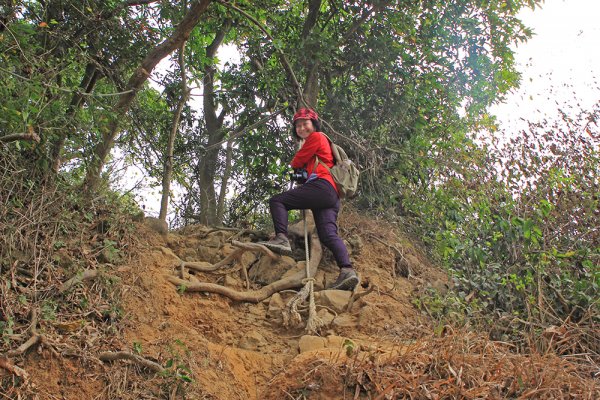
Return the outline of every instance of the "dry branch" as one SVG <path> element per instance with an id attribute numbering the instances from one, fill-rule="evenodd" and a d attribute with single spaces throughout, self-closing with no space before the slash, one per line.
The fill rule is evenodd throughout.
<path id="1" fill-rule="evenodd" d="M 5 354 L 9 357 L 19 356 L 23 354 L 31 347 L 42 341 L 42 336 L 37 333 L 37 326 L 38 322 L 37 311 L 35 308 L 31 310 L 31 324 L 29 329 L 31 336 L 29 339 L 16 349 L 8 352 Z"/>
<path id="2" fill-rule="evenodd" d="M 123 359 L 131 361 L 154 372 L 160 373 L 164 371 L 163 367 L 157 363 L 137 355 L 122 351 L 120 352 L 104 352 L 99 355 L 99 359 L 104 362 L 114 361 Z"/>

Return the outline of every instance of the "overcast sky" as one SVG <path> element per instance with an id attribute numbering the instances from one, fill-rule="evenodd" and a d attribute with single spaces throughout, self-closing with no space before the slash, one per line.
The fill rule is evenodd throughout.
<path id="1" fill-rule="evenodd" d="M 600 0 L 546 0 L 541 9 L 523 11 L 519 16 L 526 25 L 534 29 L 535 36 L 526 43 L 516 47 L 516 59 L 519 71 L 523 74 L 521 88 L 509 96 L 504 104 L 494 107 L 491 111 L 498 116 L 501 126 L 516 124 L 520 118 L 538 120 L 543 115 L 551 118 L 557 111 L 556 101 L 562 105 L 579 103 L 583 109 L 589 109 L 594 104 L 600 102 L 600 91 L 598 83 L 600 79 Z"/>

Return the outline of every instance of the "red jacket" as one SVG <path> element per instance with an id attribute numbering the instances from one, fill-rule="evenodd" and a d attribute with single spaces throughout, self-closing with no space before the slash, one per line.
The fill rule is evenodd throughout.
<path id="1" fill-rule="evenodd" d="M 303 145 L 293 158 L 290 164 L 293 169 L 304 168 L 307 170 L 308 176 L 310 176 L 314 168 L 316 156 L 318 156 L 322 163 L 326 164 L 330 169 L 334 164 L 334 158 L 332 154 L 330 143 L 323 133 L 319 132 L 312 132 L 306 139 Z M 317 166 L 316 171 L 317 177 L 328 181 L 337 192 L 338 190 L 334 181 L 330 173 L 320 162 Z"/>

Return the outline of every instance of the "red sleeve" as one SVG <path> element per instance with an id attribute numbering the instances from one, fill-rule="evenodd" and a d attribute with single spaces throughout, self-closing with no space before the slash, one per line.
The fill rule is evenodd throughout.
<path id="1" fill-rule="evenodd" d="M 312 159 L 313 162 L 316 153 L 320 146 L 320 140 L 319 135 L 314 132 L 308 136 L 303 145 L 300 149 L 295 155 L 290 164 L 292 168 L 305 168 L 308 166 L 308 162 Z"/>

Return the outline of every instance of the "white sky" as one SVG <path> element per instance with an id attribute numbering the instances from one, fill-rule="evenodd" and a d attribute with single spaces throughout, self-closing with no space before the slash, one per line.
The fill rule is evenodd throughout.
<path id="1" fill-rule="evenodd" d="M 516 56 L 517 68 L 522 74 L 521 88 L 508 96 L 505 103 L 492 108 L 492 113 L 498 116 L 500 128 L 520 125 L 520 118 L 538 121 L 543 117 L 551 118 L 557 114 L 557 102 L 561 105 L 579 103 L 582 109 L 589 109 L 594 104 L 600 101 L 600 89 L 598 83 L 600 79 L 600 0 L 546 0 L 541 9 L 523 11 L 519 16 L 523 22 L 534 30 L 535 35 L 527 42 L 516 47 Z"/>

